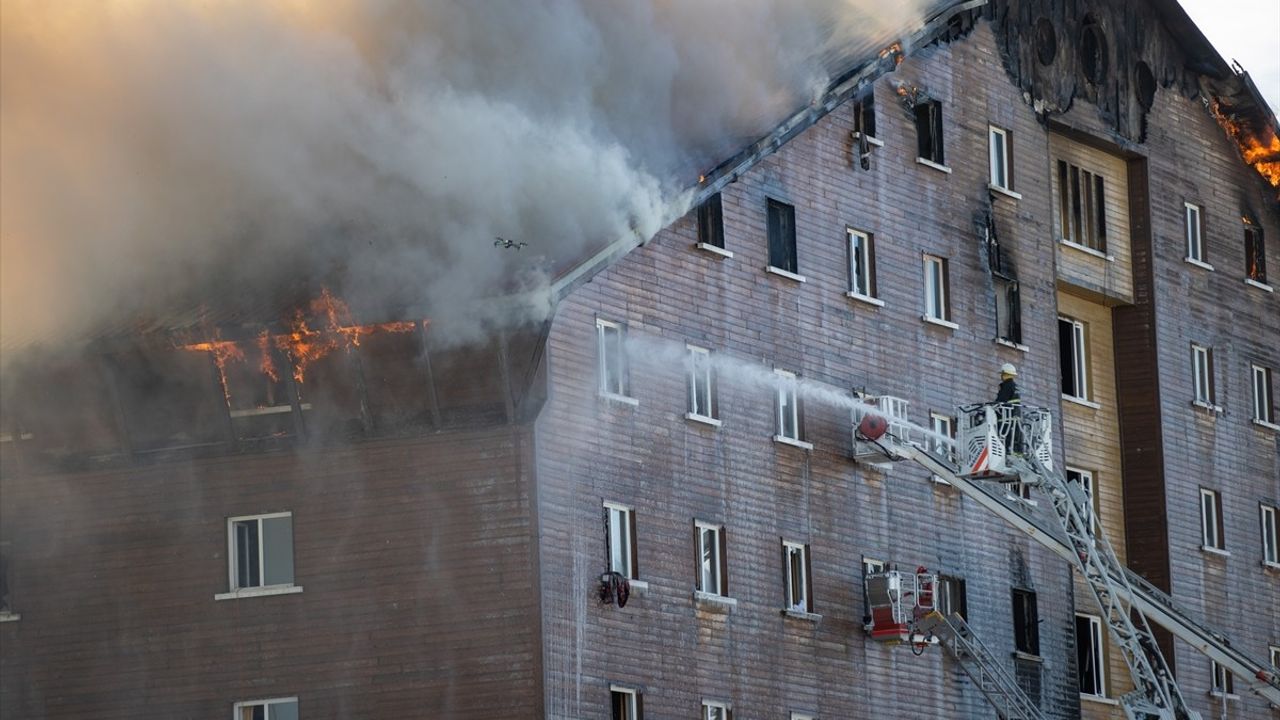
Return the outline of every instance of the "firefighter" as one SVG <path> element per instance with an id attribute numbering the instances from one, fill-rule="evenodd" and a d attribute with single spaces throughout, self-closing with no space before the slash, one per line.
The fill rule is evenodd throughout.
<path id="1" fill-rule="evenodd" d="M 1009 406 L 1011 418 L 1013 422 L 1010 432 L 1009 444 L 1011 452 L 1015 455 L 1022 455 L 1024 451 L 1023 433 L 1021 426 L 1021 402 L 1020 393 L 1015 380 L 1017 373 L 1016 367 L 1011 363 L 1004 363 L 1000 369 L 1001 382 L 995 404 Z"/>

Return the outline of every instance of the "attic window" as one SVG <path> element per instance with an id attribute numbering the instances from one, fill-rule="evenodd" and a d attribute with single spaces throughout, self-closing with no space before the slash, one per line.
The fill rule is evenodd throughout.
<path id="1" fill-rule="evenodd" d="M 1055 30 L 1051 22 L 1046 17 L 1041 17 L 1035 22 L 1033 40 L 1037 59 L 1041 65 L 1048 66 L 1055 60 L 1057 51 L 1057 40 Z"/>
<path id="2" fill-rule="evenodd" d="M 1081 67 L 1086 80 L 1092 85 L 1099 85 L 1107 73 L 1107 61 L 1106 38 L 1097 22 L 1087 16 L 1082 30 L 1080 44 Z"/>
<path id="3" fill-rule="evenodd" d="M 1152 108 L 1157 87 L 1154 75 L 1149 65 L 1143 61 L 1138 61 L 1135 66 L 1135 91 L 1139 104 L 1145 111 Z"/>

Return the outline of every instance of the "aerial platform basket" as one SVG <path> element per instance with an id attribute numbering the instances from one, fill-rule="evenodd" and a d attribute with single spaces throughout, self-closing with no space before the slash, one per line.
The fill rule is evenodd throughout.
<path id="1" fill-rule="evenodd" d="M 868 630 L 872 638 L 878 641 L 892 643 L 912 642 L 915 637 L 922 634 L 921 622 L 936 615 L 934 606 L 938 580 L 937 574 L 927 572 L 922 569 L 915 573 L 892 570 L 868 574 L 864 580 L 870 620 Z"/>
<path id="2" fill-rule="evenodd" d="M 864 396 L 859 399 L 876 410 L 859 409 L 852 411 L 852 460 L 886 470 L 890 463 L 908 457 L 900 450 L 903 446 L 911 444 L 918 439 L 908 419 L 909 402 L 904 399 L 887 395 L 878 397 Z M 868 432 L 873 426 L 876 431 Z"/>
<path id="3" fill-rule="evenodd" d="M 961 406 L 957 453 L 960 463 L 959 475 L 970 478 L 1016 479 L 1019 473 L 1015 466 L 1019 457 L 1035 457 L 1047 471 L 1053 470 L 1052 417 L 1047 409 L 1020 405 L 988 403 Z"/>

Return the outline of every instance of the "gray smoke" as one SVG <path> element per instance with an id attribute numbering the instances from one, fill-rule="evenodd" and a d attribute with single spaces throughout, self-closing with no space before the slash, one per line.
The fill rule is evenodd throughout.
<path id="1" fill-rule="evenodd" d="M 633 232 L 646 239 L 683 211 L 700 172 L 814 97 L 832 74 L 894 40 L 919 20 L 920 4 L 842 0 L 574 0 L 229 2 L 0 0 L 0 344 L 10 349 L 34 342 L 56 342 L 205 305 L 250 315 L 301 289 L 328 282 L 367 317 L 413 307 L 434 317 L 466 316 L 482 297 L 529 292 L 531 313 L 546 311 L 537 290 L 575 256 Z M 494 247 L 495 236 L 527 244 L 521 251 Z"/>

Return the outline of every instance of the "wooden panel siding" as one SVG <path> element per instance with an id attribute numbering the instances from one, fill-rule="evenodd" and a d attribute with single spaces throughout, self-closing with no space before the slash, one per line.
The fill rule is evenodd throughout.
<path id="1" fill-rule="evenodd" d="M 1131 302 L 1133 294 L 1131 251 L 1130 247 L 1129 194 L 1127 188 L 1127 168 L 1124 160 L 1112 154 L 1070 139 L 1057 133 L 1049 133 L 1050 166 L 1049 170 L 1054 209 L 1052 216 L 1054 241 L 1065 237 L 1058 215 L 1058 180 L 1057 161 L 1062 160 L 1104 177 L 1106 219 L 1105 258 L 1060 242 L 1056 243 L 1058 276 L 1060 281 L 1097 294 L 1113 302 Z"/>

